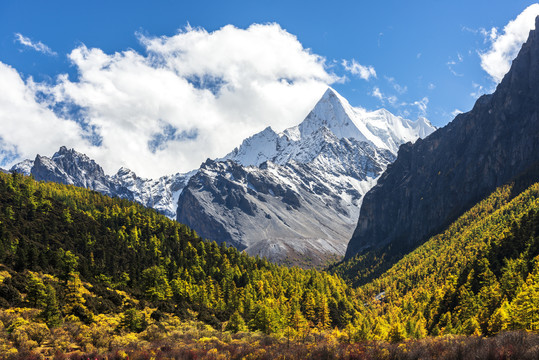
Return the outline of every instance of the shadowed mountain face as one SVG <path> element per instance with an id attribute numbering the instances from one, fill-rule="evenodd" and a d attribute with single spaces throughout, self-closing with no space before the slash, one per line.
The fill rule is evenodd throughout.
<path id="1" fill-rule="evenodd" d="M 347 258 L 369 249 L 379 249 L 390 244 L 394 251 L 407 251 L 423 242 L 431 235 L 438 232 L 464 212 L 499 186 L 510 181 L 539 162 L 539 36 L 537 30 L 533 30 L 514 61 L 510 70 L 493 94 L 482 96 L 470 112 L 458 115 L 453 121 L 424 139 L 401 147 L 396 161 L 388 167 L 379 179 L 377 185 L 364 196 L 358 224 L 346 252 Z M 538 29 L 539 17 L 535 23 Z"/>

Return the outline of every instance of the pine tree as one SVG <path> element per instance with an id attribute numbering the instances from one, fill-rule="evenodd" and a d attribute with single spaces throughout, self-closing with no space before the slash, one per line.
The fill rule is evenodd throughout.
<path id="1" fill-rule="evenodd" d="M 327 329 L 331 325 L 331 321 L 329 311 L 328 302 L 326 297 L 325 296 L 321 296 L 319 301 L 318 304 L 318 321 L 317 325 L 319 329 Z"/>
<path id="2" fill-rule="evenodd" d="M 90 322 L 93 316 L 93 314 L 89 311 L 85 305 L 86 300 L 84 299 L 83 294 L 84 288 L 80 279 L 79 275 L 76 273 L 70 273 L 67 282 L 65 289 L 65 298 L 64 313 L 68 315 L 73 315 L 77 317 L 81 320 L 85 322 Z"/>
<path id="3" fill-rule="evenodd" d="M 507 301 L 504 301 L 500 307 L 496 310 L 490 319 L 488 326 L 488 330 L 490 334 L 495 334 L 508 329 L 510 325 L 511 319 L 509 315 L 509 305 Z"/>
<path id="4" fill-rule="evenodd" d="M 389 340 L 394 343 L 400 342 L 406 338 L 406 333 L 404 327 L 400 321 L 395 321 L 391 326 L 388 335 Z"/>
<path id="5" fill-rule="evenodd" d="M 45 288 L 45 292 L 44 307 L 41 313 L 41 317 L 45 320 L 46 324 L 51 328 L 60 324 L 61 320 L 61 316 L 56 295 L 56 292 L 53 286 L 48 283 Z"/>
<path id="6" fill-rule="evenodd" d="M 144 313 L 138 311 L 134 308 L 130 308 L 125 310 L 121 317 L 120 327 L 128 330 L 134 332 L 140 332 L 146 329 L 148 325 Z"/>
<path id="7" fill-rule="evenodd" d="M 277 320 L 276 315 L 272 308 L 265 303 L 255 305 L 254 310 L 254 314 L 252 319 L 250 323 L 250 327 L 254 330 L 259 330 L 267 334 L 271 334 L 277 330 Z"/>
<path id="8" fill-rule="evenodd" d="M 230 331 L 234 333 L 241 332 L 239 331 L 243 331 L 247 330 L 245 322 L 243 318 L 238 311 L 235 311 L 230 317 L 228 322 L 225 328 L 226 331 Z"/>
<path id="9" fill-rule="evenodd" d="M 30 272 L 29 276 L 27 288 L 27 300 L 33 307 L 40 308 L 45 308 L 45 302 L 47 294 L 46 293 L 46 288 L 42 280 Z"/>
<path id="10" fill-rule="evenodd" d="M 516 328 L 520 329 L 535 330 L 539 330 L 539 285 L 536 280 L 538 276 L 532 273 L 528 278 L 520 291 L 512 302 L 510 307 L 511 311 L 510 314 Z"/>
<path id="11" fill-rule="evenodd" d="M 304 312 L 305 316 L 308 320 L 312 322 L 316 321 L 316 314 L 315 309 L 316 305 L 314 297 L 313 297 L 311 292 L 307 292 L 306 297 L 305 304 L 305 308 Z"/>
<path id="12" fill-rule="evenodd" d="M 172 290 L 168 282 L 166 274 L 166 270 L 161 266 L 152 266 L 152 267 L 145 269 L 142 273 L 143 284 L 145 289 L 145 293 L 148 298 L 152 300 L 166 300 L 172 297 Z"/>

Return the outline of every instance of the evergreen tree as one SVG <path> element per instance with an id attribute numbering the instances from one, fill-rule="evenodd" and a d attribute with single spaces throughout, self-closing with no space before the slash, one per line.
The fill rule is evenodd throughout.
<path id="1" fill-rule="evenodd" d="M 144 313 L 138 311 L 134 308 L 130 308 L 125 310 L 121 317 L 120 327 L 128 330 L 132 332 L 140 332 L 145 330 L 148 325 Z"/>
<path id="2" fill-rule="evenodd" d="M 27 294 L 27 300 L 31 306 L 38 308 L 44 308 L 45 306 L 47 294 L 46 293 L 46 288 L 42 280 L 35 275 L 30 273 L 28 277 Z"/>
<path id="3" fill-rule="evenodd" d="M 494 313 L 489 321 L 488 330 L 490 334 L 495 334 L 508 329 L 510 325 L 511 321 L 509 314 L 509 305 L 507 301 L 504 301 L 501 306 Z"/>
<path id="4" fill-rule="evenodd" d="M 60 324 L 61 320 L 61 316 L 56 295 L 56 292 L 53 286 L 48 283 L 45 288 L 45 292 L 44 307 L 41 313 L 42 318 L 44 319 L 47 325 L 51 328 Z"/>
<path id="5" fill-rule="evenodd" d="M 230 331 L 234 333 L 247 330 L 247 328 L 245 322 L 243 318 L 238 311 L 235 311 L 230 317 L 228 322 L 225 328 L 226 331 Z"/>
<path id="6" fill-rule="evenodd" d="M 172 297 L 172 290 L 170 286 L 167 278 L 166 271 L 162 266 L 153 266 L 146 269 L 142 272 L 143 285 L 145 289 L 145 293 L 148 298 L 152 300 L 166 300 Z"/>
<path id="7" fill-rule="evenodd" d="M 79 275 L 76 273 L 70 273 L 65 287 L 65 298 L 64 313 L 67 315 L 73 315 L 77 317 L 81 320 L 85 322 L 91 322 L 93 315 L 87 308 L 85 305 L 86 300 L 84 298 L 83 294 L 84 288 L 80 279 Z"/>
<path id="8" fill-rule="evenodd" d="M 403 341 L 406 337 L 406 333 L 404 328 L 401 322 L 399 321 L 395 321 L 391 326 L 388 335 L 390 341 L 395 343 Z"/>

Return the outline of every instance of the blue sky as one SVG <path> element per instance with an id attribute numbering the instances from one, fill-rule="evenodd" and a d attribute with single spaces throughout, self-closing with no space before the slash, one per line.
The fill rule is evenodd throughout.
<path id="1" fill-rule="evenodd" d="M 105 113 L 113 106 L 95 98 L 96 89 L 111 84 L 118 89 L 129 80 L 128 69 L 134 69 L 134 76 L 145 70 L 128 64 L 125 52 L 144 57 L 147 63 L 151 52 L 163 61 L 173 63 L 181 51 L 171 50 L 172 42 L 158 39 L 174 39 L 175 35 L 204 29 L 206 38 L 229 24 L 243 31 L 253 24 L 278 24 L 279 29 L 265 28 L 248 32 L 254 37 L 261 36 L 262 41 L 289 42 L 284 48 L 295 54 L 290 56 L 283 50 L 280 59 L 291 59 L 291 69 L 276 69 L 271 63 L 253 76 L 277 76 L 263 72 L 273 69 L 294 86 L 301 83 L 288 97 L 305 95 L 306 100 L 281 99 L 266 91 L 260 96 L 280 107 L 279 111 L 271 109 L 271 104 L 253 101 L 257 108 L 246 114 L 237 109 L 250 106 L 233 97 L 224 102 L 215 104 L 215 112 L 227 112 L 227 119 L 243 119 L 233 125 L 244 130 L 238 136 L 260 130 L 268 124 L 279 130 L 298 121 L 315 101 L 323 84 L 330 84 L 354 105 L 371 110 L 383 107 L 398 115 L 409 117 L 426 116 L 435 126 L 443 126 L 453 118 L 456 110 L 469 111 L 480 93 L 493 91 L 497 77 L 482 67 L 480 55 L 492 49 L 497 38 L 491 36 L 494 27 L 499 38 L 508 23 L 524 11 L 534 1 L 318 1 L 300 2 L 280 1 L 42 1 L 0 1 L 0 63 L 5 66 L 4 77 L 18 81 L 24 98 L 34 95 L 37 100 L 29 106 L 36 109 L 31 117 L 50 111 L 45 117 L 53 124 L 57 119 L 76 118 L 81 128 L 60 121 L 57 125 L 70 135 L 54 134 L 40 146 L 23 146 L 24 135 L 11 140 L 11 133 L 0 133 L 0 165 L 5 166 L 36 151 L 49 156 L 63 139 L 70 146 L 82 149 L 99 160 L 118 152 L 111 144 L 120 143 L 127 149 L 122 158 L 103 164 L 112 173 L 120 164 L 136 168 L 135 159 L 142 159 L 137 170 L 149 176 L 174 170 L 184 171 L 204 157 L 222 156 L 235 138 L 189 160 L 184 148 L 173 144 L 198 139 L 216 142 L 204 129 L 167 120 L 168 113 L 158 112 L 162 118 L 150 120 L 152 112 L 138 123 L 128 124 L 129 113 Z M 147 156 L 136 156 L 131 160 L 126 154 L 142 147 L 125 139 L 109 139 L 105 133 L 134 127 L 151 135 L 144 142 L 155 144 L 155 139 L 168 139 L 169 143 L 151 149 Z M 255 54 L 235 50 L 233 55 L 218 50 L 208 52 L 206 56 L 240 56 L 237 63 L 220 62 L 216 67 L 236 66 L 246 61 L 256 61 L 257 41 L 249 45 Z M 193 76 L 209 85 L 226 80 L 229 73 L 222 77 L 193 70 L 187 77 L 193 83 Z M 107 81 L 100 83 L 101 78 L 88 59 L 124 65 L 107 65 Z M 179 159 L 173 167 L 166 165 L 144 172 L 157 157 Z M 221 41 L 242 41 L 244 33 L 230 31 Z M 123 127 L 107 128 L 115 115 Z M 188 114 L 194 109 L 179 109 L 170 117 Z M 298 103 L 299 110 L 287 109 L 291 101 Z M 206 118 L 215 117 L 214 112 L 207 111 Z M 140 125 L 155 120 L 156 126 Z M 257 113 L 269 114 L 254 120 Z M 116 52 L 122 59 L 111 60 Z M 159 103 L 160 110 L 171 106 Z M 272 122 L 277 116 L 287 120 Z M 349 71 L 355 62 L 357 72 Z M 113 101 L 130 95 L 126 92 Z M 85 81 L 95 87 L 85 86 Z M 189 146 L 204 144 L 194 142 Z"/>

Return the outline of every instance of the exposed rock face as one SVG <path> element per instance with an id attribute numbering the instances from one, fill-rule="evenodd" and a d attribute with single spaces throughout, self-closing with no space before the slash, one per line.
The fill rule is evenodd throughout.
<path id="1" fill-rule="evenodd" d="M 103 169 L 92 160 L 85 155 L 77 152 L 72 149 L 70 151 L 64 146 L 50 158 L 38 155 L 36 157 L 30 172 L 36 180 L 50 181 L 92 189 L 108 195 L 112 195 L 110 180 L 104 173 Z"/>
<path id="2" fill-rule="evenodd" d="M 347 249 L 346 258 L 368 249 L 375 249 L 390 244 L 394 250 L 407 251 L 423 242 L 430 236 L 438 232 L 481 199 L 491 193 L 495 188 L 508 182 L 539 161 L 539 37 L 537 30 L 533 30 L 514 61 L 510 70 L 493 94 L 482 96 L 470 112 L 458 115 L 453 121 L 424 139 L 401 147 L 396 161 L 388 167 L 379 179 L 377 185 L 365 195 L 357 227 Z"/>
<path id="3" fill-rule="evenodd" d="M 148 207 L 154 208 L 161 213 L 170 217 L 176 217 L 176 206 L 179 195 L 189 178 L 195 172 L 166 176 L 153 180 L 140 178 L 134 173 L 128 169 L 122 168 L 113 176 L 106 175 L 101 167 L 93 160 L 81 153 L 63 146 L 50 158 L 43 156 L 37 155 L 34 161 L 26 160 L 13 166 L 10 170 L 29 175 L 33 175 L 36 180 L 48 181 L 88 188 L 110 196 L 115 196 L 138 202 Z"/>
<path id="4" fill-rule="evenodd" d="M 293 162 L 282 166 L 267 161 L 259 167 L 245 167 L 229 160 L 225 162 L 207 161 L 191 179 L 180 196 L 178 211 L 178 221 L 193 227 L 201 236 L 220 242 L 224 241 L 253 255 L 265 256 L 276 262 L 300 265 L 320 265 L 343 256 L 346 247 L 346 243 L 357 220 L 359 206 L 363 193 L 374 184 L 375 178 L 356 179 L 344 176 L 334 176 L 335 183 L 327 179 L 328 174 L 312 165 Z M 369 167 L 382 171 L 383 167 L 374 161 L 367 161 Z"/>
<path id="5" fill-rule="evenodd" d="M 195 229 L 201 236 L 219 242 L 224 241 L 253 255 L 265 256 L 275 262 L 305 266 L 322 265 L 329 261 L 342 257 L 357 221 L 363 194 L 375 184 L 377 178 L 394 158 L 399 145 L 408 141 L 414 141 L 420 136 L 435 130 L 424 118 L 414 122 L 393 115 L 384 109 L 370 112 L 352 106 L 332 89 L 328 90 L 301 124 L 276 134 L 270 127 L 245 140 L 240 147 L 218 161 L 207 161 L 190 181 L 180 196 L 177 220 Z"/>

